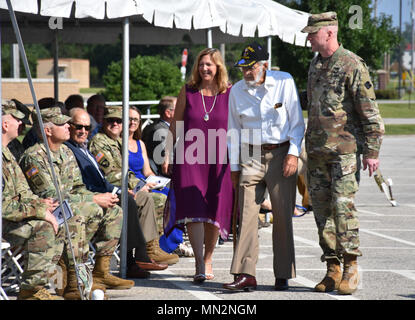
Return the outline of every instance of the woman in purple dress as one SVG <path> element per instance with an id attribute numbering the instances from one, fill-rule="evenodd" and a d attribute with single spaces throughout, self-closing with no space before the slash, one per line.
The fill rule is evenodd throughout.
<path id="1" fill-rule="evenodd" d="M 228 122 L 228 98 L 230 89 L 226 68 L 220 53 L 217 49 L 209 48 L 200 52 L 193 67 L 190 81 L 180 91 L 176 106 L 174 119 L 169 129 L 176 144 L 173 165 L 169 165 L 169 148 L 163 168 L 164 173 L 172 169 L 172 185 L 169 196 L 171 200 L 175 199 L 175 207 L 171 207 L 166 211 L 165 222 L 166 234 L 175 226 L 182 227 L 186 226 L 195 256 L 195 272 L 194 281 L 200 283 L 214 278 L 212 267 L 212 256 L 219 234 L 224 240 L 228 237 L 230 228 L 233 197 L 233 193 L 228 160 L 226 138 Z"/>

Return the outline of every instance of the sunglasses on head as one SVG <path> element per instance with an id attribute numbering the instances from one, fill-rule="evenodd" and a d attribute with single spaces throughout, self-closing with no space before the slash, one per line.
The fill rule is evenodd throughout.
<path id="1" fill-rule="evenodd" d="M 106 120 L 108 123 L 112 123 L 117 122 L 115 123 L 120 124 L 122 123 L 122 119 L 118 118 L 106 118 Z"/>
<path id="2" fill-rule="evenodd" d="M 82 130 L 82 128 L 85 128 L 86 131 L 89 131 L 91 129 L 91 125 L 84 125 L 72 123 L 69 123 L 77 130 Z"/>

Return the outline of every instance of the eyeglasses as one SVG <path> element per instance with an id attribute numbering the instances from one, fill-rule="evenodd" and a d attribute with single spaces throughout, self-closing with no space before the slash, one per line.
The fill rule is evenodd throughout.
<path id="1" fill-rule="evenodd" d="M 114 122 L 118 124 L 121 124 L 122 123 L 122 119 L 118 118 L 106 118 L 105 120 L 109 123 L 114 123 Z"/>
<path id="2" fill-rule="evenodd" d="M 84 125 L 72 123 L 69 124 L 71 125 L 77 130 L 82 130 L 83 127 L 86 131 L 89 131 L 91 129 L 91 125 Z"/>
<path id="3" fill-rule="evenodd" d="M 134 118 L 130 117 L 129 120 L 131 122 L 136 122 L 136 123 L 140 122 L 140 119 L 138 118 Z"/>

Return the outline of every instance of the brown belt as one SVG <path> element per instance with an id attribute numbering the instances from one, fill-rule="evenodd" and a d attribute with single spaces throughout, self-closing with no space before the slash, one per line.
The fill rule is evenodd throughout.
<path id="1" fill-rule="evenodd" d="M 289 145 L 290 144 L 289 141 L 284 142 L 279 144 L 262 144 L 261 146 L 261 150 L 265 151 L 269 151 L 274 149 L 284 147 Z"/>

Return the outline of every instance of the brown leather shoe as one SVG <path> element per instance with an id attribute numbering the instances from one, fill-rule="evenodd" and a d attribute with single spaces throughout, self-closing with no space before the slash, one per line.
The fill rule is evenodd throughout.
<path id="1" fill-rule="evenodd" d="M 151 259 L 151 262 L 144 262 L 136 261 L 137 266 L 142 269 L 144 270 L 153 271 L 166 270 L 164 269 L 168 268 L 168 264 L 166 264 L 158 263 Z"/>
<path id="2" fill-rule="evenodd" d="M 132 265 L 127 268 L 127 275 L 126 273 L 127 278 L 149 278 L 151 273 L 145 270 L 144 270 L 135 264 Z"/>
<path id="3" fill-rule="evenodd" d="M 276 277 L 275 284 L 275 290 L 278 291 L 282 291 L 287 290 L 289 286 L 288 285 L 288 281 L 287 279 L 277 278 Z"/>
<path id="4" fill-rule="evenodd" d="M 247 274 L 240 274 L 237 278 L 233 283 L 225 284 L 224 283 L 223 288 L 230 290 L 239 291 L 245 291 L 256 290 L 257 286 L 256 279 L 255 277 Z"/>

